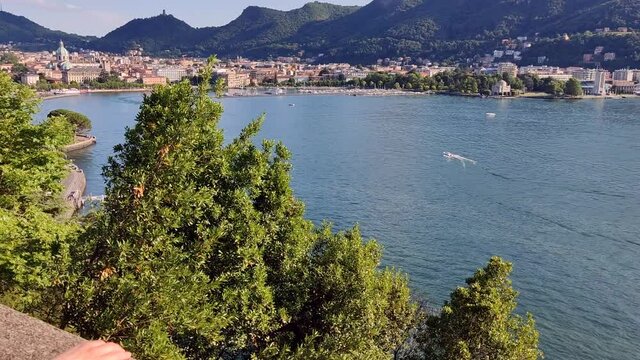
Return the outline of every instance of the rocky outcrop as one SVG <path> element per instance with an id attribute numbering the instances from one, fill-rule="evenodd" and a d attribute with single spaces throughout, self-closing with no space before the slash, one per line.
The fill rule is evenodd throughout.
<path id="1" fill-rule="evenodd" d="M 62 195 L 65 202 L 68 206 L 68 208 L 64 215 L 65 218 L 71 218 L 76 211 L 82 208 L 83 204 L 83 200 L 82 197 L 86 188 L 86 177 L 83 170 L 72 164 L 69 175 L 63 180 L 63 185 L 64 189 Z"/>

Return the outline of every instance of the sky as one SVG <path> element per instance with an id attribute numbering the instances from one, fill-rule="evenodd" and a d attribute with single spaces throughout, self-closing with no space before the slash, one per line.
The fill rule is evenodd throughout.
<path id="1" fill-rule="evenodd" d="M 0 0 L 3 10 L 14 14 L 24 16 L 37 23 L 48 28 L 83 35 L 92 35 L 101 36 L 135 18 L 141 18 L 159 15 L 165 8 L 167 12 L 195 27 L 218 26 L 226 24 L 239 16 L 244 8 L 252 5 L 284 10 L 288 10 L 300 7 L 313 0 Z M 372 0 L 323 0 L 327 2 L 343 5 L 364 5 Z"/>

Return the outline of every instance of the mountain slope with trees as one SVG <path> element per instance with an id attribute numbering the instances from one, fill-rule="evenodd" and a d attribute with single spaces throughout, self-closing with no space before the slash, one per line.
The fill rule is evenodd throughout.
<path id="1" fill-rule="evenodd" d="M 61 40 L 71 47 L 82 47 L 87 45 L 92 38 L 48 29 L 22 16 L 18 16 L 4 11 L 0 11 L 0 43 L 7 43 L 11 42 L 18 43 L 23 49 L 36 49 L 45 48 L 49 49 L 57 47 L 58 42 Z"/>
<path id="2" fill-rule="evenodd" d="M 192 27 L 183 21 L 176 18 L 171 15 L 162 14 L 154 17 L 143 19 L 135 19 L 120 27 L 110 32 L 103 37 L 91 43 L 91 47 L 95 49 L 114 52 L 124 52 L 129 49 L 141 47 L 149 52 L 155 53 L 159 53 L 167 51 L 186 50 L 190 48 L 193 44 L 193 40 L 196 34 L 196 29 Z"/>
<path id="3" fill-rule="evenodd" d="M 544 38 L 553 38 L 564 33 L 574 34 L 591 31 L 598 27 L 613 27 L 624 26 L 640 29 L 640 2 L 635 0 L 375 0 L 363 7 L 333 5 L 328 3 L 312 2 L 298 9 L 283 11 L 253 6 L 246 8 L 239 17 L 226 25 L 219 27 L 194 28 L 170 15 L 163 15 L 145 19 L 136 19 L 92 42 L 89 47 L 104 51 L 121 52 L 136 46 L 143 47 L 147 54 L 176 56 L 185 54 L 203 56 L 215 53 L 223 57 L 245 56 L 255 58 L 265 58 L 276 56 L 302 55 L 309 57 L 324 55 L 323 61 L 372 62 L 379 58 L 402 56 L 424 57 L 435 60 L 460 60 L 493 50 L 502 38 L 537 34 Z M 0 22 L 0 40 L 25 41 L 32 38 L 45 44 L 56 34 L 68 36 L 79 41 L 87 40 L 42 28 L 24 19 Z"/>

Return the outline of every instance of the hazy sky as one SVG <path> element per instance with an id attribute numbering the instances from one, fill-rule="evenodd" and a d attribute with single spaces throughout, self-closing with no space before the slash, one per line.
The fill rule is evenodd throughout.
<path id="1" fill-rule="evenodd" d="M 311 0 L 0 0 L 4 10 L 14 14 L 24 16 L 48 28 L 84 35 L 96 35 L 101 36 L 132 19 L 158 15 L 165 9 L 171 14 L 195 27 L 214 26 L 224 25 L 238 16 L 245 7 L 252 5 L 288 10 L 300 7 Z M 372 0 L 323 0 L 327 2 L 344 5 L 364 5 Z"/>

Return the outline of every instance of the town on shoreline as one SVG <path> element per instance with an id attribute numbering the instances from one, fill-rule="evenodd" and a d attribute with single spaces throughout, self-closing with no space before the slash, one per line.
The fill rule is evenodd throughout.
<path id="1" fill-rule="evenodd" d="M 543 65 L 519 66 L 509 61 L 500 61 L 504 54 L 493 54 L 490 62 L 474 67 L 445 66 L 437 64 L 415 65 L 410 58 L 379 59 L 376 64 L 367 66 L 346 64 L 311 64 L 294 57 L 281 57 L 266 61 L 257 61 L 240 58 L 219 61 L 215 69 L 214 78 L 224 81 L 227 96 L 280 95 L 283 88 L 297 88 L 299 94 L 320 94 L 373 95 L 439 94 L 486 97 L 521 97 L 539 99 L 566 98 L 570 99 L 635 97 L 640 94 L 640 69 L 621 69 L 610 71 L 598 68 L 570 67 L 565 68 Z M 50 98 L 88 93 L 148 91 L 155 86 L 187 79 L 197 85 L 200 71 L 207 59 L 191 58 L 168 59 L 146 56 L 140 47 L 119 55 L 90 51 L 69 52 L 62 41 L 54 52 L 20 52 L 7 45 L 0 46 L 0 71 L 9 72 L 16 81 L 32 87 L 44 98 Z M 593 53 L 603 52 L 602 48 L 595 48 Z M 232 89 L 252 90 L 239 92 Z"/>

